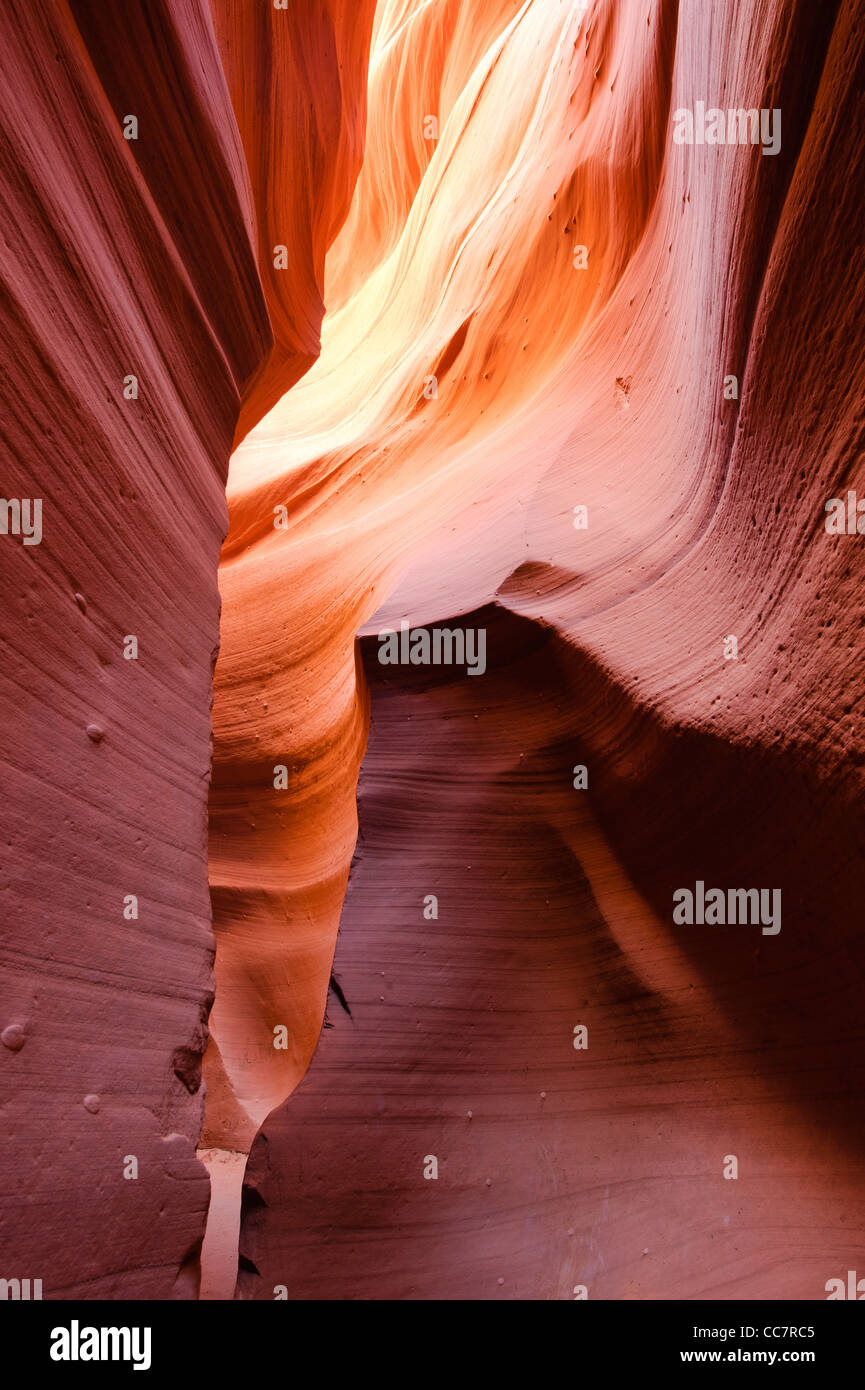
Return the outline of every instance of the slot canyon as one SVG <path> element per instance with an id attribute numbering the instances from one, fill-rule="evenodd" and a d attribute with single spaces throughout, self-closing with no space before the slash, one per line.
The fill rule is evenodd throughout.
<path id="1" fill-rule="evenodd" d="M 865 498 L 865 8 L 857 0 L 429 0 L 13 0 L 0 8 L 3 408 L 0 952 L 0 1278 L 41 1278 L 46 1300 L 810 1300 L 865 1263 L 865 976 L 857 886 L 865 880 L 863 614 Z M 733 915 L 752 889 L 776 896 L 776 917 Z M 39 499 L 40 535 L 25 533 L 23 499 Z"/>

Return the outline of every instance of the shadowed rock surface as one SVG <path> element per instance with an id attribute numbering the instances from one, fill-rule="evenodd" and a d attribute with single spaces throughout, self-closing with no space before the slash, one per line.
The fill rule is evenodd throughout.
<path id="1" fill-rule="evenodd" d="M 2 272 L 3 498 L 40 499 L 42 542 L 0 534 L 0 722 L 2 726 L 0 1070 L 0 1279 L 40 1279 L 47 1298 L 195 1298 L 210 1185 L 195 1153 L 204 1114 L 201 1066 L 213 989 L 206 816 L 211 757 L 212 674 L 219 634 L 218 556 L 227 525 L 224 482 L 242 401 L 292 315 L 321 313 L 314 286 L 336 210 L 294 250 L 295 288 L 285 303 L 260 279 L 249 175 L 209 7 L 203 0 L 5 5 L 0 20 L 0 200 L 5 240 Z M 314 162 L 338 206 L 348 201 L 352 176 L 329 117 L 314 144 Z M 279 204 L 307 228 L 309 196 L 294 179 Z M 312 160 L 312 134 L 286 113 L 281 138 Z"/>

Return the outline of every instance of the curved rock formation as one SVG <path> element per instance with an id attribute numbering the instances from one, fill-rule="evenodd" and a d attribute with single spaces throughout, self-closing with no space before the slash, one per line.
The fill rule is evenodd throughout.
<path id="1" fill-rule="evenodd" d="M 865 347 L 858 199 L 865 172 L 865 31 L 856 1 L 694 4 L 676 0 L 364 0 L 129 0 L 122 12 L 76 0 L 36 8 L 15 0 L 0 16 L 4 308 L 3 646 L 4 870 L 1 1279 L 43 1279 L 44 1297 L 196 1297 L 209 1186 L 214 1181 L 205 1297 L 231 1296 L 242 1157 L 238 1298 L 818 1298 L 861 1254 L 862 969 L 855 904 L 863 865 L 859 495 Z M 697 885 L 780 890 L 783 910 L 752 925 L 682 923 L 673 905 Z M 406 660 L 418 629 L 448 632 L 443 664 Z M 206 850 L 211 678 L 217 645 L 209 819 L 210 930 Z M 853 528 L 826 525 L 831 498 Z"/>
<path id="2" fill-rule="evenodd" d="M 354 782 L 371 698 L 371 736 L 358 791 L 359 839 L 337 947 L 328 1027 L 299 1089 L 262 1127 L 248 1166 L 240 1247 L 242 1297 L 574 1297 L 817 1297 L 861 1237 L 854 1097 L 863 1087 L 855 925 L 847 906 L 862 862 L 855 828 L 861 800 L 861 737 L 846 686 L 855 638 L 856 539 L 825 534 L 825 501 L 856 485 L 863 278 L 849 232 L 862 164 L 862 37 L 853 5 L 711 12 L 673 4 L 472 6 L 380 5 L 370 66 L 369 145 L 351 213 L 328 258 L 321 358 L 234 454 L 229 483 L 230 532 L 223 555 L 224 641 L 217 677 L 213 860 L 218 947 L 214 1030 L 236 1111 L 222 1141 L 241 1145 L 280 1090 L 296 1084 L 317 1044 L 355 827 Z M 781 887 L 782 931 L 674 925 L 673 893 L 696 882 Z M 485 674 L 379 665 L 377 633 L 401 623 L 487 631 Z M 676 144 L 674 113 L 701 103 L 781 112 L 781 148 Z M 361 630 L 367 679 L 357 676 L 352 645 Z M 840 1149 L 846 1157 L 827 1198 L 826 1171 Z M 789 1232 L 806 1225 L 813 1239 L 791 1252 Z M 742 1166 L 737 1186 L 723 1178 L 729 1155 Z"/>
<path id="3" fill-rule="evenodd" d="M 362 158 L 365 129 L 367 63 L 375 0 L 329 0 L 278 7 L 240 5 L 214 0 L 213 18 L 243 146 L 254 199 L 259 263 L 275 341 L 271 352 L 244 396 L 236 437 L 240 440 L 310 366 L 319 352 L 325 255 L 345 219 Z"/>

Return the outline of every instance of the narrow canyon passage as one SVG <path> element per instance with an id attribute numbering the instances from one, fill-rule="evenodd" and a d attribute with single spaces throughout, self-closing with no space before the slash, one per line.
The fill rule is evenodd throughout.
<path id="1" fill-rule="evenodd" d="M 40 1288 L 46 1301 L 235 1302 L 282 1299 L 823 1299 L 835 1277 L 863 1270 L 863 949 L 865 401 L 865 21 L 855 0 L 49 0 L 0 4 L 0 340 L 3 346 L 0 505 L 0 910 L 0 1291 Z"/>

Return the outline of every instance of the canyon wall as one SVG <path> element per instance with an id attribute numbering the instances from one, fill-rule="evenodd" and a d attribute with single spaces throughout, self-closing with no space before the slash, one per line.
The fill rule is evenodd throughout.
<path id="1" fill-rule="evenodd" d="M 822 1298 L 826 1280 L 861 1264 L 863 1042 L 858 911 L 863 785 L 860 535 L 827 531 L 826 502 L 862 488 L 865 280 L 858 227 L 865 162 L 865 32 L 859 3 L 573 0 L 132 0 L 123 6 L 12 3 L 0 18 L 4 493 L 41 532 L 0 534 L 3 749 L 0 1278 L 41 1278 L 46 1298 L 197 1298 L 211 1172 L 246 1171 L 242 1195 L 222 1186 L 209 1218 L 215 1295 L 255 1299 Z M 780 927 L 676 922 L 673 895 L 699 884 L 781 891 Z M 755 142 L 676 141 L 679 114 L 703 106 L 766 112 Z M 418 629 L 458 633 L 477 659 L 433 664 L 404 658 Z"/>
<path id="2" fill-rule="evenodd" d="M 291 111 L 279 112 L 282 146 L 317 172 L 313 192 L 291 179 L 279 206 L 306 239 L 294 252 L 291 294 L 280 296 L 260 268 L 257 188 L 221 54 L 236 8 L 228 2 L 213 14 L 204 0 L 148 0 L 116 7 L 54 0 L 47 5 L 13 4 L 0 17 L 4 411 L 2 492 L 42 518 L 39 532 L 0 535 L 3 606 L 0 687 L 4 750 L 2 1003 L 1 1278 L 42 1280 L 43 1298 L 195 1298 L 209 1191 L 207 1172 L 195 1155 L 203 1116 L 202 1059 L 214 986 L 205 820 L 211 764 L 212 673 L 219 641 L 218 556 L 227 525 L 224 489 L 232 440 L 271 359 L 291 332 L 313 352 L 321 313 L 321 265 L 356 174 L 364 84 L 363 40 L 353 42 L 348 116 L 335 121 L 332 92 L 318 133 Z M 320 5 L 317 33 L 294 38 L 299 62 L 319 54 L 329 12 Z M 319 226 L 309 229 L 310 198 L 320 210 L 322 180 L 332 201 Z M 331 22 L 332 67 L 341 63 L 341 33 Z M 245 56 L 250 65 L 271 46 L 264 34 Z"/>

